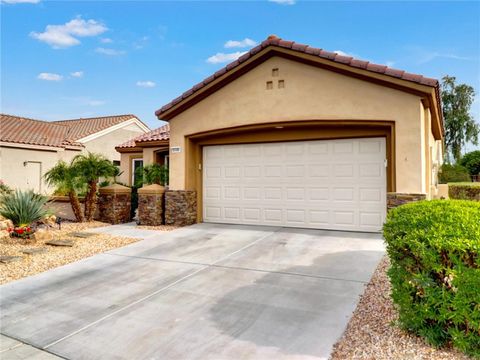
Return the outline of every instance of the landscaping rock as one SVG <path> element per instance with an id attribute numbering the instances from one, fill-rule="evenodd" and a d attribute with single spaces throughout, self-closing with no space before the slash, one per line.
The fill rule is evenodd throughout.
<path id="1" fill-rule="evenodd" d="M 48 241 L 52 239 L 53 235 L 53 233 L 45 229 L 38 229 L 35 233 L 35 239 L 41 241 Z"/>
<path id="2" fill-rule="evenodd" d="M 86 238 L 97 235 L 95 233 L 83 232 L 71 232 L 73 233 L 68 233 L 67 236 L 77 237 L 82 238 Z"/>
<path id="3" fill-rule="evenodd" d="M 24 258 L 21 256 L 0 256 L 0 262 L 5 264 L 13 262 L 22 260 Z"/>
<path id="4" fill-rule="evenodd" d="M 74 241 L 72 240 L 52 240 L 47 242 L 46 241 L 46 245 L 56 246 L 60 246 L 71 247 L 74 245 Z"/>
<path id="5" fill-rule="evenodd" d="M 4 218 L 1 220 L 0 221 L 0 230 L 5 230 L 9 228 L 13 228 L 13 226 L 14 226 L 12 221 Z"/>
<path id="6" fill-rule="evenodd" d="M 49 250 L 46 248 L 31 248 L 23 250 L 22 249 L 22 253 L 29 255 L 40 254 L 47 252 Z"/>

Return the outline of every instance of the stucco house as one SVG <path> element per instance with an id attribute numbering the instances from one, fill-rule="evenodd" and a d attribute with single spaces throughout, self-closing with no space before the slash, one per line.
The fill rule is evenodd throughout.
<path id="1" fill-rule="evenodd" d="M 196 201 L 190 201 L 188 196 L 177 196 L 176 202 L 186 199 L 185 208 L 195 213 L 197 221 L 242 224 L 255 224 L 342 230 L 379 231 L 386 216 L 387 200 L 411 196 L 431 198 L 436 194 L 436 169 L 442 158 L 443 121 L 437 80 L 375 64 L 271 36 L 259 45 L 155 112 L 159 120 L 168 121 L 170 126 L 170 193 L 192 194 Z"/>
<path id="2" fill-rule="evenodd" d="M 51 193 L 42 176 L 60 160 L 70 161 L 75 156 L 86 151 L 101 153 L 116 164 L 120 166 L 120 154 L 114 150 L 119 141 L 125 141 L 140 134 L 147 133 L 150 129 L 134 115 L 123 115 L 55 121 L 43 121 L 10 115 L 0 114 L 0 178 L 9 186 L 21 189 L 30 189 L 42 193 Z"/>
<path id="3" fill-rule="evenodd" d="M 138 174 L 135 170 L 146 165 L 156 163 L 169 166 L 169 141 L 170 133 L 168 124 L 163 126 L 131 139 L 115 147 L 116 151 L 120 153 L 121 159 L 121 163 L 120 168 L 122 172 L 119 178 L 119 181 L 130 186 L 135 183 L 135 178 Z"/>

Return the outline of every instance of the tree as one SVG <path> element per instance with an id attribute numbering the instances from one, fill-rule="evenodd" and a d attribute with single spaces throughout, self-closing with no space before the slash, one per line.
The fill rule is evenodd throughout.
<path id="1" fill-rule="evenodd" d="M 102 155 L 89 152 L 86 154 L 77 155 L 73 160 L 72 165 L 75 170 L 83 179 L 87 184 L 87 193 L 85 199 L 85 219 L 88 221 L 92 221 L 96 210 L 97 202 L 97 186 L 98 182 L 101 177 L 107 178 L 112 176 L 115 172 L 115 167 L 112 162 Z"/>
<path id="2" fill-rule="evenodd" d="M 480 175 L 480 150 L 476 150 L 468 153 L 464 155 L 460 161 L 460 164 L 465 167 L 466 167 L 470 175 Z"/>
<path id="3" fill-rule="evenodd" d="M 82 179 L 78 175 L 74 167 L 70 164 L 68 164 L 64 161 L 59 161 L 56 165 L 47 172 L 44 176 L 48 184 L 55 187 L 59 190 L 68 194 L 71 206 L 76 219 L 79 223 L 84 221 L 84 217 L 82 213 L 82 209 L 78 197 L 78 192 L 82 187 Z"/>
<path id="4" fill-rule="evenodd" d="M 456 162 L 460 160 L 462 149 L 467 142 L 471 142 L 476 145 L 478 144 L 478 136 L 480 132 L 480 126 L 475 121 L 469 111 L 474 99 L 475 93 L 473 87 L 465 84 L 456 84 L 456 77 L 446 76 L 442 80 L 442 92 L 443 114 L 445 125 L 445 143 L 447 157 L 451 154 Z"/>

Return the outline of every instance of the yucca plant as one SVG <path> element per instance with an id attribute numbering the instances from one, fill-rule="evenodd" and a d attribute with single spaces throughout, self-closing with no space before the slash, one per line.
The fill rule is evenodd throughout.
<path id="1" fill-rule="evenodd" d="M 49 211 L 44 207 L 48 200 L 49 199 L 45 196 L 37 194 L 32 191 L 25 191 L 17 190 L 11 193 L 7 193 L 0 195 L 0 214 L 7 219 L 11 220 L 16 227 L 26 227 L 33 223 L 42 219 L 48 215 Z"/>

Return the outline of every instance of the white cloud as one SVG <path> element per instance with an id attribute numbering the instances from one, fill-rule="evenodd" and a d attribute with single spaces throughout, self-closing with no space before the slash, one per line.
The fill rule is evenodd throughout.
<path id="1" fill-rule="evenodd" d="M 82 71 L 78 71 L 70 73 L 71 76 L 77 78 L 82 78 L 84 74 L 84 72 Z"/>
<path id="2" fill-rule="evenodd" d="M 36 4 L 40 2 L 40 0 L 1 0 L 0 3 L 12 4 L 25 3 Z"/>
<path id="3" fill-rule="evenodd" d="M 148 88 L 152 88 L 156 86 L 156 83 L 152 81 L 137 81 L 136 84 L 137 86 L 142 87 Z"/>
<path id="4" fill-rule="evenodd" d="M 80 44 L 80 40 L 76 37 L 89 37 L 96 36 L 103 33 L 109 29 L 106 26 L 94 20 L 85 20 L 80 17 L 77 17 L 62 25 L 47 25 L 44 32 L 31 32 L 30 36 L 38 40 L 46 43 L 56 49 L 74 46 Z"/>
<path id="5" fill-rule="evenodd" d="M 212 64 L 223 63 L 233 61 L 235 60 L 246 53 L 247 52 L 235 52 L 233 53 L 218 53 L 210 57 L 206 60 L 207 62 Z"/>
<path id="6" fill-rule="evenodd" d="M 110 38 L 102 38 L 101 37 L 100 42 L 105 44 L 109 43 L 113 43 L 113 40 Z"/>
<path id="7" fill-rule="evenodd" d="M 395 66 L 396 62 L 394 61 L 386 61 L 385 64 L 386 66 L 391 67 Z"/>
<path id="8" fill-rule="evenodd" d="M 335 50 L 334 52 L 338 54 L 338 55 L 345 56 L 349 57 L 360 58 L 359 56 L 353 53 L 343 52 L 345 51 L 339 50 Z"/>
<path id="9" fill-rule="evenodd" d="M 267 0 L 270 2 L 276 3 L 282 5 L 294 5 L 296 2 L 296 0 Z"/>
<path id="10" fill-rule="evenodd" d="M 126 52 L 122 50 L 117 50 L 109 48 L 107 48 L 99 47 L 95 49 L 95 53 L 96 51 L 97 53 L 109 56 L 115 56 L 124 55 Z"/>
<path id="11" fill-rule="evenodd" d="M 257 42 L 251 39 L 247 38 L 244 39 L 239 41 L 233 40 L 228 40 L 224 45 L 225 48 L 242 48 L 249 47 L 257 45 Z"/>
<path id="12" fill-rule="evenodd" d="M 63 78 L 63 76 L 58 74 L 42 72 L 37 77 L 37 79 L 48 81 L 61 81 Z"/>

